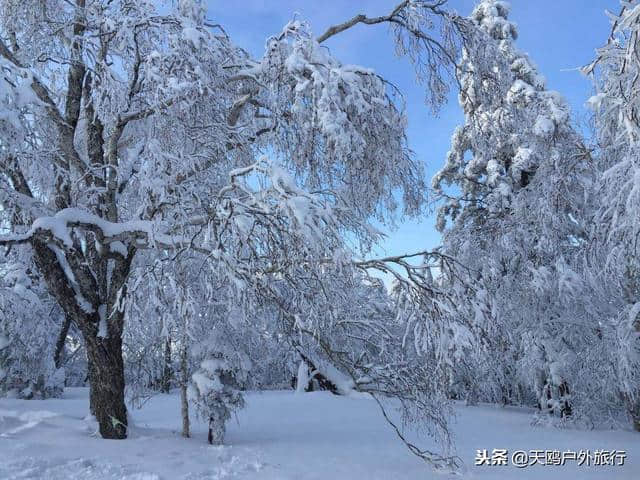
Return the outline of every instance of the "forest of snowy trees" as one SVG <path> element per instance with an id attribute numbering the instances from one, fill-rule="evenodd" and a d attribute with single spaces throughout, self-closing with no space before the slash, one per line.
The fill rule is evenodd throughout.
<path id="1" fill-rule="evenodd" d="M 625 0 L 611 18 L 611 33 L 582 72 L 594 83 L 589 129 L 576 125 L 562 94 L 548 89 L 533 60 L 517 47 L 517 30 L 504 0 L 480 0 L 468 18 L 454 13 L 445 0 L 404 0 L 379 17 L 359 15 L 314 36 L 311 26 L 298 17 L 266 40 L 263 57 L 253 58 L 208 15 L 202 0 L 0 0 L 0 395 L 39 399 L 60 396 L 64 387 L 89 385 L 90 407 L 104 439 L 127 438 L 128 405 L 137 405 L 158 392 L 180 391 L 183 436 L 190 436 L 190 418 L 197 414 L 210 423 L 210 443 L 223 443 L 226 423 L 243 404 L 243 391 L 274 389 L 327 389 L 338 395 L 370 394 L 406 446 L 434 468 L 456 469 L 447 420 L 454 400 L 537 407 L 535 421 L 584 428 L 625 424 L 640 429 L 640 0 Z M 404 94 L 367 66 L 345 65 L 322 43 L 357 25 L 386 24 L 399 55 L 408 57 L 426 94 L 426 109 L 437 112 L 451 91 L 457 92 L 465 121 L 452 132 L 450 150 L 430 184 L 422 160 L 409 149 Z M 440 247 L 379 258 L 372 253 L 384 233 L 401 219 L 425 216 L 436 210 Z M 441 451 L 423 450 L 403 436 L 403 425 L 415 427 L 439 439 Z M 400 406 L 402 426 L 388 412 Z"/>

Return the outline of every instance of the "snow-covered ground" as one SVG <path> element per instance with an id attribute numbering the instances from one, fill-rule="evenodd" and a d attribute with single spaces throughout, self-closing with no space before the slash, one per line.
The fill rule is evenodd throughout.
<path id="1" fill-rule="evenodd" d="M 123 441 L 105 441 L 94 435 L 95 426 L 84 420 L 88 403 L 86 389 L 66 389 L 64 398 L 41 401 L 0 399 L 0 479 L 116 479 L 139 480 L 170 479 L 250 479 L 281 480 L 414 479 L 447 478 L 434 472 L 407 451 L 378 413 L 375 403 L 371 399 L 337 397 L 327 393 L 266 392 L 247 395 L 247 406 L 230 425 L 226 446 L 216 447 L 207 445 L 204 424 L 193 421 L 193 439 L 183 439 L 180 435 L 179 401 L 177 395 L 157 395 L 140 410 L 132 410 L 135 426 L 130 439 Z M 583 431 L 531 426 L 531 411 L 489 406 L 467 407 L 458 405 L 454 428 L 458 453 L 468 467 L 462 478 L 495 479 L 640 479 L 640 434 L 629 431 Z M 587 450 L 625 450 L 626 456 L 625 466 L 577 466 L 575 460 L 566 466 L 534 466 L 518 469 L 512 466 L 473 466 L 477 449 L 542 450 L 574 451 Z"/>

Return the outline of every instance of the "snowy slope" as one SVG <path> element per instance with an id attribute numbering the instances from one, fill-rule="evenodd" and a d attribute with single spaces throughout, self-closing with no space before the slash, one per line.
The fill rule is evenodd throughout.
<path id="1" fill-rule="evenodd" d="M 96 428 L 84 419 L 88 402 L 86 389 L 67 389 L 63 399 L 36 401 L 0 399 L 0 479 L 118 479 L 137 480 L 180 479 L 350 480 L 359 478 L 387 480 L 446 478 L 433 473 L 398 442 L 370 399 L 337 397 L 327 393 L 295 394 L 291 392 L 273 392 L 248 394 L 247 407 L 229 427 L 228 446 L 218 447 L 207 446 L 204 424 L 193 422 L 194 439 L 182 439 L 179 433 L 179 403 L 177 395 L 160 395 L 152 399 L 140 410 L 133 410 L 135 426 L 130 439 L 123 441 L 106 441 L 91 435 Z M 468 466 L 463 478 L 494 479 L 640 479 L 640 435 L 629 431 L 584 431 L 531 427 L 531 411 L 487 406 L 469 407 L 456 406 L 455 428 L 458 453 Z M 575 466 L 536 466 L 519 469 L 509 466 L 473 466 L 476 450 L 493 448 L 570 450 L 591 449 L 627 450 L 627 459 L 624 466 L 579 467 Z"/>

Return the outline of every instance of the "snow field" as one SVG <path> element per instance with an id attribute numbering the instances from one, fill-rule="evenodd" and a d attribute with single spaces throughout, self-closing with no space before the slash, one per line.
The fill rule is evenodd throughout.
<path id="1" fill-rule="evenodd" d="M 177 394 L 159 395 L 151 399 L 139 410 L 131 410 L 134 422 L 130 438 L 124 441 L 101 440 L 95 433 L 96 427 L 88 415 L 88 390 L 83 388 L 66 389 L 63 399 L 31 400 L 0 399 L 0 479 L 156 480 L 171 479 L 195 480 L 248 479 L 281 480 L 349 480 L 353 479 L 392 480 L 418 480 L 447 478 L 451 476 L 436 473 L 406 450 L 379 414 L 374 401 L 364 398 L 339 397 L 323 392 L 299 394 L 289 391 L 250 393 L 246 396 L 247 406 L 229 424 L 226 445 L 217 447 L 206 444 L 206 425 L 192 417 L 192 439 L 180 437 L 179 398 Z M 485 406 L 469 407 L 456 404 L 453 425 L 458 454 L 466 464 L 466 472 L 450 478 L 491 479 L 635 480 L 640 477 L 640 437 L 632 431 L 584 431 L 531 426 L 532 412 L 526 409 Z M 495 449 L 516 450 L 626 450 L 625 466 L 536 466 L 520 469 L 510 466 L 474 466 L 476 449 Z M 434 447 L 424 440 L 421 445 Z"/>

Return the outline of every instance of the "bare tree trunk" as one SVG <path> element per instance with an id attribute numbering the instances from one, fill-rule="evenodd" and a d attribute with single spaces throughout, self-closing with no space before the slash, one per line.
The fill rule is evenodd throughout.
<path id="1" fill-rule="evenodd" d="M 112 337 L 104 338 L 94 337 L 90 339 L 85 338 L 88 357 L 92 366 L 90 370 L 90 406 L 99 426 L 101 436 L 106 439 L 124 439 L 127 435 L 127 411 L 124 396 L 124 368 L 122 354 L 122 342 L 120 337 Z"/>
<path id="2" fill-rule="evenodd" d="M 69 315 L 65 315 L 62 327 L 59 333 L 56 344 L 55 348 L 54 357 L 54 362 L 56 369 L 60 368 L 61 364 L 63 350 L 71 323 L 71 318 Z"/>
<path id="3" fill-rule="evenodd" d="M 189 412 L 187 392 L 188 378 L 187 349 L 186 345 L 183 344 L 181 352 L 180 362 L 181 376 L 181 410 L 183 427 L 182 428 L 182 436 L 186 438 L 190 438 L 190 427 Z"/>

